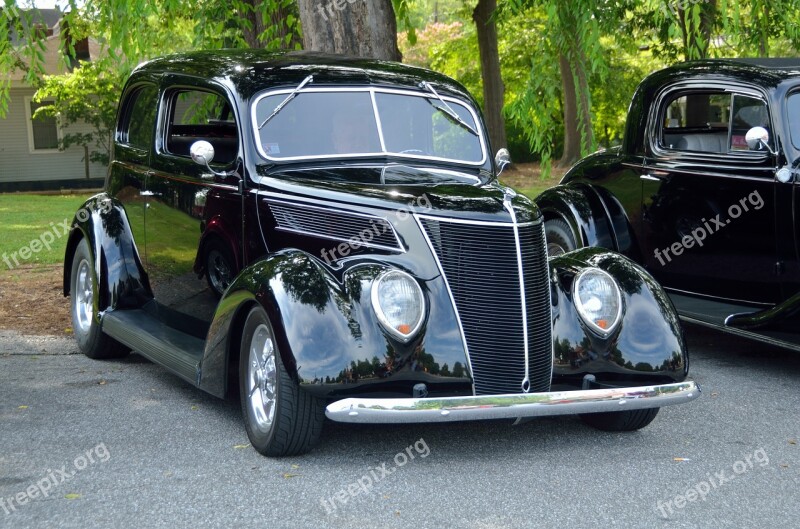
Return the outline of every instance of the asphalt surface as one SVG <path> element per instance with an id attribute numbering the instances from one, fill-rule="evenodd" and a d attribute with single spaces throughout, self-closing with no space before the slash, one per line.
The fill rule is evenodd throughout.
<path id="1" fill-rule="evenodd" d="M 567 527 L 799 528 L 800 516 L 800 355 L 690 326 L 691 376 L 702 385 L 704 395 L 692 403 L 662 409 L 653 424 L 638 432 L 620 435 L 594 431 L 571 417 L 540 419 L 513 427 L 508 421 L 440 425 L 356 426 L 327 423 L 321 444 L 308 456 L 280 459 L 265 459 L 248 446 L 238 403 L 211 398 L 134 353 L 122 361 L 98 362 L 79 355 L 69 339 L 25 337 L 0 330 L 0 528 L 89 527 L 138 528 L 209 527 L 307 527 L 488 528 Z"/>

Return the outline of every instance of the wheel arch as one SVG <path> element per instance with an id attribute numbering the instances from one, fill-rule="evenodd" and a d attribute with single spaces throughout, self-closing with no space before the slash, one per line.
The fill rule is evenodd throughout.
<path id="1" fill-rule="evenodd" d="M 589 246 L 605 248 L 618 251 L 618 239 L 615 233 L 615 226 L 611 220 L 611 215 L 601 196 L 595 191 L 591 185 L 580 183 L 570 183 L 556 186 L 545 191 L 534 200 L 542 213 L 545 221 L 553 219 L 560 219 L 566 222 L 571 229 L 576 242 L 583 247 Z"/>
<path id="2" fill-rule="evenodd" d="M 103 192 L 88 199 L 79 209 L 73 219 L 65 251 L 63 274 L 63 295 L 69 297 L 72 260 L 78 246 L 82 240 L 86 240 L 94 261 L 95 279 L 99 287 L 98 311 L 119 307 L 139 307 L 143 302 L 142 298 L 153 298 L 147 275 L 144 271 L 123 204 Z"/>

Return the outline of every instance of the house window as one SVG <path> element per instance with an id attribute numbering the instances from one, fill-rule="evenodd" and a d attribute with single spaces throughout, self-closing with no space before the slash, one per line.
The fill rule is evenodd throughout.
<path id="1" fill-rule="evenodd" d="M 37 109 L 50 103 L 48 102 L 34 102 L 30 97 L 26 97 L 25 100 L 27 119 L 29 146 L 30 152 L 34 153 L 47 152 L 58 152 L 59 142 L 62 135 L 55 117 L 39 117 L 34 119 L 33 116 Z"/>

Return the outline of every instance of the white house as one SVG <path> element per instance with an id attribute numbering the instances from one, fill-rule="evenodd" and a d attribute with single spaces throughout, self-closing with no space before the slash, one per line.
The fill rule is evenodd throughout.
<path id="1" fill-rule="evenodd" d="M 69 188 L 101 187 L 106 171 L 105 166 L 89 162 L 83 147 L 75 146 L 65 150 L 58 150 L 59 139 L 67 132 L 54 118 L 32 119 L 32 115 L 41 103 L 35 103 L 32 98 L 36 90 L 24 82 L 24 72 L 18 69 L 11 72 L 0 72 L 0 76 L 10 79 L 10 98 L 6 115 L 0 119 L 0 192 L 5 191 Z M 46 74 L 62 74 L 68 71 L 61 54 L 60 11 L 41 9 L 37 16 L 38 23 L 47 28 L 46 50 L 44 56 L 44 66 Z M 76 46 L 76 52 L 85 60 L 96 59 L 100 46 L 90 38 Z M 84 127 L 79 124 L 69 127 L 68 132 L 81 132 Z M 92 128 L 85 126 L 86 133 Z"/>

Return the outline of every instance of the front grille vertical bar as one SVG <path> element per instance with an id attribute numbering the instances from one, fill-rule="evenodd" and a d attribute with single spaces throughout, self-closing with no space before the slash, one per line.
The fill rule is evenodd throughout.
<path id="1" fill-rule="evenodd" d="M 512 201 L 516 193 L 510 189 L 507 189 L 504 199 L 503 204 L 505 208 L 511 216 L 513 224 L 513 229 L 517 259 L 517 266 L 520 285 L 521 307 L 523 330 L 523 340 L 525 364 L 524 377 L 521 383 L 521 388 L 524 393 L 528 393 L 530 389 L 529 366 L 529 347 L 528 328 L 527 305 L 521 248 L 519 230 L 516 214 L 513 208 Z"/>
<path id="2" fill-rule="evenodd" d="M 440 274 L 444 281 L 455 315 L 458 326 L 461 339 L 465 352 L 471 379 L 472 379 L 472 385 L 473 395 L 477 395 L 475 381 L 475 375 L 473 370 L 468 346 L 461 318 L 448 280 L 438 254 L 430 239 L 429 234 L 422 224 L 418 215 L 414 214 L 414 218 L 420 230 L 424 237 L 437 265 Z"/>

